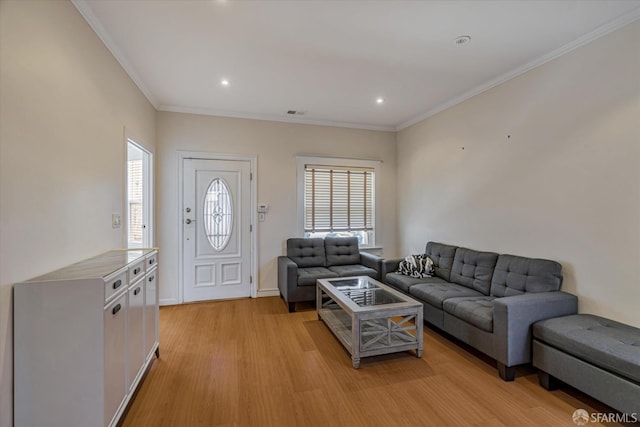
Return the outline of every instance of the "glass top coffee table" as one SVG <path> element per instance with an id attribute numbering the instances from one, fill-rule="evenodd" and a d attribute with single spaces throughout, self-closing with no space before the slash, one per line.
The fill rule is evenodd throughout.
<path id="1" fill-rule="evenodd" d="M 369 277 L 360 276 L 356 277 L 317 280 L 316 289 L 318 319 L 322 320 L 350 353 L 354 369 L 359 367 L 361 357 L 365 357 L 403 351 L 415 350 L 418 358 L 422 358 L 423 346 L 423 309 L 421 303 Z"/>

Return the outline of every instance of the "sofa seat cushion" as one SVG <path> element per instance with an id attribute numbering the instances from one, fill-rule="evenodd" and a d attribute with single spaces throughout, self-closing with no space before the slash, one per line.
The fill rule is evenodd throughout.
<path id="1" fill-rule="evenodd" d="M 480 296 L 476 297 L 470 297 L 454 298 L 446 300 L 443 305 L 444 311 L 478 328 L 491 333 L 493 332 L 493 301 L 496 297 L 486 296 Z"/>
<path id="2" fill-rule="evenodd" d="M 397 273 L 389 273 L 384 277 L 384 282 L 406 293 L 409 293 L 409 289 L 413 286 L 420 284 L 433 283 L 441 283 L 446 284 L 447 282 L 440 278 L 436 277 L 415 278 Z"/>
<path id="3" fill-rule="evenodd" d="M 640 329 L 598 316 L 585 314 L 553 318 L 538 322 L 533 325 L 533 334 L 536 339 L 601 368 L 630 379 L 640 384 Z"/>
<path id="4" fill-rule="evenodd" d="M 298 268 L 298 286 L 316 286 L 316 279 L 334 278 L 338 277 L 338 274 L 324 267 L 308 267 L 306 268 Z"/>
<path id="5" fill-rule="evenodd" d="M 376 278 L 378 274 L 376 270 L 362 265 L 357 264 L 355 265 L 346 265 L 334 266 L 328 267 L 329 270 L 335 273 L 340 277 L 365 276 Z"/>
<path id="6" fill-rule="evenodd" d="M 447 282 L 440 283 L 433 283 L 421 284 L 413 286 L 409 289 L 409 293 L 413 296 L 428 303 L 436 308 L 443 309 L 443 302 L 451 298 L 466 297 L 483 296 L 483 294 L 467 287 Z"/>

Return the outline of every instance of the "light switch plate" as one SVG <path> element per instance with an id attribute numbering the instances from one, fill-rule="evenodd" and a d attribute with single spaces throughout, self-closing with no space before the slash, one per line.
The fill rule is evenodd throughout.
<path id="1" fill-rule="evenodd" d="M 118 213 L 112 213 L 112 228 L 120 228 L 121 224 L 121 215 Z"/>

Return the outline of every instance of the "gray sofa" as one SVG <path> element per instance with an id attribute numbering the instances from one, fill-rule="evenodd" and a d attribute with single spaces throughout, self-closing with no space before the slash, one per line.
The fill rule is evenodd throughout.
<path id="1" fill-rule="evenodd" d="M 328 237 L 324 238 L 292 238 L 287 240 L 287 256 L 278 256 L 278 284 L 280 295 L 288 305 L 289 312 L 295 312 L 295 302 L 315 301 L 316 295 L 316 279 L 356 276 L 369 276 L 375 279 L 379 279 L 382 260 L 380 257 L 367 253 L 359 251 L 358 240 L 354 237 Z"/>
<path id="2" fill-rule="evenodd" d="M 586 314 L 571 315 L 537 322 L 533 327 L 533 364 L 538 370 L 540 384 L 550 391 L 560 386 L 559 380 L 584 392 L 625 414 L 635 414 L 640 417 L 640 329 L 598 316 Z"/>
<path id="3" fill-rule="evenodd" d="M 540 320 L 577 313 L 577 297 L 560 291 L 562 280 L 561 265 L 555 261 L 484 252 L 429 241 L 425 253 L 434 261 L 435 273 L 433 277 L 415 278 L 395 273 L 401 259 L 383 261 L 381 275 L 385 283 L 423 302 L 425 321 L 450 334 L 496 360 L 500 377 L 507 382 L 515 379 L 515 366 L 531 362 L 532 324 Z"/>

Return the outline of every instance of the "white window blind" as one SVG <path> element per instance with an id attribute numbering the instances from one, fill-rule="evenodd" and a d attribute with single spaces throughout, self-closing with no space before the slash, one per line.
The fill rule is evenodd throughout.
<path id="1" fill-rule="evenodd" d="M 305 219 L 305 232 L 373 231 L 373 198 L 374 170 L 367 168 L 357 168 L 311 165 L 305 165 L 304 199 Z"/>

